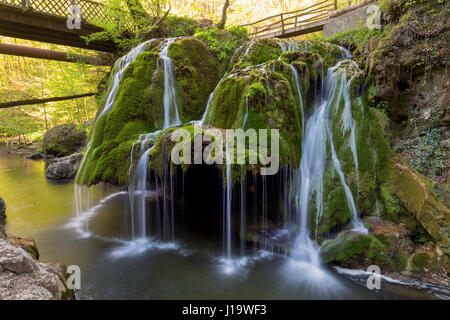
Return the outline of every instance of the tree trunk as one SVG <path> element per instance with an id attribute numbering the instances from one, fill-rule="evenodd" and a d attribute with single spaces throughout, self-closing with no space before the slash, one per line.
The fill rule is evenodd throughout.
<path id="1" fill-rule="evenodd" d="M 219 29 L 224 29 L 225 27 L 227 17 L 226 13 L 230 3 L 229 0 L 226 0 L 223 6 L 222 13 L 222 17 L 220 21 L 216 26 Z"/>

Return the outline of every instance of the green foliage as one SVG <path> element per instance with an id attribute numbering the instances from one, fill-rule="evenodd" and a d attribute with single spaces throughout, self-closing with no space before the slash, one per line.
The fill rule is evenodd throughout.
<path id="1" fill-rule="evenodd" d="M 245 41 L 247 40 L 247 30 L 242 27 L 232 27 L 226 30 L 220 30 L 215 27 L 211 27 L 206 29 L 198 29 L 194 35 L 194 36 L 202 39 L 207 42 L 209 47 L 213 52 L 219 61 L 224 65 L 229 61 L 232 55 L 237 48 L 239 46 Z"/>
<path id="2" fill-rule="evenodd" d="M 170 37 L 193 36 L 195 33 L 199 25 L 196 21 L 187 17 L 169 16 L 164 22 L 160 28 L 163 36 Z"/>
<path id="3" fill-rule="evenodd" d="M 43 126 L 39 119 L 33 117 L 27 114 L 19 109 L 13 109 L 9 110 L 0 110 L 0 138 L 8 138 L 26 135 L 37 131 L 42 130 Z"/>

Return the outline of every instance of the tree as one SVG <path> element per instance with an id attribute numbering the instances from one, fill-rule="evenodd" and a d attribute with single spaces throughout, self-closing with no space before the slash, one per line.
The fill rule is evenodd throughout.
<path id="1" fill-rule="evenodd" d="M 139 0 L 125 0 L 127 6 L 136 25 L 139 25 L 145 22 L 146 22 L 150 23 L 151 19 L 150 15 L 148 14 L 142 6 Z"/>
<path id="2" fill-rule="evenodd" d="M 224 29 L 225 27 L 227 16 L 227 10 L 229 6 L 230 3 L 229 0 L 226 0 L 223 6 L 222 11 L 222 17 L 218 24 L 215 26 L 219 29 Z"/>

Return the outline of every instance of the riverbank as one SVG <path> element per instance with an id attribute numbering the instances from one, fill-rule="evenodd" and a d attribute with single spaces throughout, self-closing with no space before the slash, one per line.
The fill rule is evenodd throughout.
<path id="1" fill-rule="evenodd" d="M 22 238 L 13 236 L 6 233 L 4 229 L 4 221 L 0 218 L 0 300 L 59 300 L 74 299 L 74 295 L 73 291 L 67 288 L 65 279 L 66 267 L 62 264 L 56 264 L 38 262 L 39 252 L 33 239 L 29 237 Z M 6 212 L 5 202 L 0 197 L 0 213 Z"/>

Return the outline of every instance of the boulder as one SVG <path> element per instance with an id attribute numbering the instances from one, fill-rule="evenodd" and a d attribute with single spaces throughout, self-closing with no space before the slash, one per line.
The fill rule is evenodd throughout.
<path id="1" fill-rule="evenodd" d="M 43 143 L 42 147 L 48 154 L 58 156 L 65 156 L 73 153 L 78 151 L 85 145 L 86 139 L 86 132 L 84 128 L 78 128 L 72 124 L 65 124 L 63 125 L 55 126 L 46 133 L 43 139 Z"/>
<path id="2" fill-rule="evenodd" d="M 47 163 L 47 167 L 45 172 L 48 179 L 57 180 L 66 180 L 73 179 L 77 172 L 79 166 L 83 157 L 82 153 L 77 153 L 66 157 L 53 159 Z"/>
<path id="3" fill-rule="evenodd" d="M 204 18 L 200 20 L 199 23 L 203 26 L 211 26 L 213 25 L 213 21 L 210 19 L 208 19 Z"/>
<path id="4" fill-rule="evenodd" d="M 67 288 L 62 270 L 56 266 L 39 262 L 35 260 L 33 256 L 20 247 L 18 247 L 6 239 L 0 237 L 0 300 L 49 300 L 70 299 L 74 298 L 73 291 Z"/>

